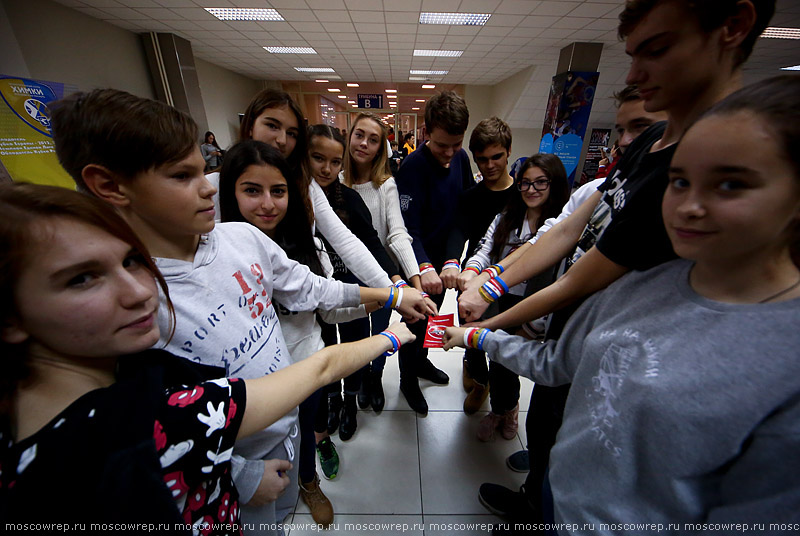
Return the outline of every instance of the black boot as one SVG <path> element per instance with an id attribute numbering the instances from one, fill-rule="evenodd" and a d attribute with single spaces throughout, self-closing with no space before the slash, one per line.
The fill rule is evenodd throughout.
<path id="1" fill-rule="evenodd" d="M 357 397 L 358 407 L 363 410 L 368 408 L 370 403 L 371 396 L 370 373 L 369 371 L 362 371 L 361 385 L 358 392 Z"/>
<path id="2" fill-rule="evenodd" d="M 340 415 L 342 407 L 342 398 L 340 393 L 332 393 L 328 395 L 328 411 L 327 430 L 329 435 L 334 433 L 339 428 L 340 422 Z"/>
<path id="3" fill-rule="evenodd" d="M 357 418 L 356 395 L 352 395 L 344 394 L 344 403 L 339 430 L 339 438 L 344 441 L 349 440 L 355 432 L 357 427 Z"/>
<path id="4" fill-rule="evenodd" d="M 443 371 L 434 366 L 432 362 L 429 359 L 425 358 L 418 366 L 417 376 L 422 379 L 426 379 L 436 384 L 443 385 L 448 384 L 449 380 L 449 376 Z"/>
<path id="5" fill-rule="evenodd" d="M 370 400 L 373 410 L 377 413 L 381 412 L 385 404 L 385 398 L 382 383 L 382 370 L 374 370 L 369 373 L 369 375 L 363 380 L 369 383 L 371 392 Z"/>
<path id="6" fill-rule="evenodd" d="M 409 381 L 405 380 L 401 380 L 400 387 L 401 394 L 403 394 L 412 410 L 425 416 L 428 412 L 428 405 L 420 389 L 417 378 L 413 378 Z"/>

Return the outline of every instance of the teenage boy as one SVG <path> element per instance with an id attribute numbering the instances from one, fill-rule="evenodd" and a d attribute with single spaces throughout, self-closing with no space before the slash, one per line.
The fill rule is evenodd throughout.
<path id="1" fill-rule="evenodd" d="M 444 91 L 429 98 L 425 110 L 425 129 L 428 141 L 404 160 L 396 179 L 404 221 L 413 240 L 412 245 L 420 270 L 423 290 L 429 294 L 438 307 L 442 303 L 446 287 L 440 276 L 446 261 L 454 259 L 447 255 L 448 239 L 455 226 L 459 194 L 474 184 L 468 157 L 462 146 L 464 136 L 469 120 L 469 113 L 464 98 L 451 91 Z M 417 337 L 416 342 L 402 346 L 399 356 L 401 381 L 400 389 L 412 409 L 426 416 L 428 407 L 419 385 L 418 378 L 424 378 L 438 384 L 446 384 L 449 380 L 447 374 L 435 367 L 427 357 L 427 349 L 423 349 L 425 322 L 420 322 L 410 326 Z"/>
<path id="2" fill-rule="evenodd" d="M 513 189 L 514 179 L 509 175 L 508 166 L 512 142 L 512 133 L 509 125 L 496 116 L 480 121 L 470 135 L 469 150 L 482 176 L 482 181 L 462 193 L 457 214 L 457 223 L 448 246 L 448 256 L 457 261 L 461 257 L 464 240 L 468 241 L 467 258 L 476 250 L 488 227 L 499 212 L 504 208 Z M 473 349 L 466 349 L 464 356 L 462 375 L 463 385 L 467 395 L 463 406 L 465 413 L 472 414 L 478 411 L 488 396 L 488 370 L 484 353 Z M 463 288 L 458 265 L 450 261 L 442 272 L 442 281 L 447 288 Z"/>
<path id="3" fill-rule="evenodd" d="M 742 65 L 774 12 L 774 0 L 727 0 L 713 3 L 682 0 L 629 0 L 620 18 L 619 35 L 626 40 L 626 51 L 633 59 L 626 83 L 637 85 L 648 111 L 664 110 L 669 122 L 651 126 L 629 146 L 614 173 L 594 195 L 570 216 L 547 232 L 501 275 L 501 279 L 510 286 L 528 278 L 573 251 L 571 268 L 554 284 L 530 297 L 516 307 L 483 323 L 484 327 L 498 328 L 538 317 L 571 304 L 611 283 L 631 269 L 645 270 L 675 257 L 661 219 L 661 200 L 667 184 L 667 172 L 677 142 L 685 130 L 707 109 L 741 86 Z M 505 507 L 505 513 L 527 515 L 540 504 L 535 496 L 542 482 L 528 482 L 521 493 L 481 490 L 482 502 Z M 465 317 L 475 320 L 486 306 L 473 287 L 461 296 L 460 308 Z"/>
<path id="4" fill-rule="evenodd" d="M 166 298 L 162 295 L 161 345 L 174 354 L 197 362 L 224 367 L 227 377 L 257 378 L 288 366 L 291 361 L 271 298 L 290 309 L 306 311 L 358 305 L 362 300 L 399 303 L 405 314 L 421 318 L 413 309 L 420 295 L 412 289 L 404 289 L 405 300 L 390 289 L 365 289 L 316 276 L 305 266 L 289 259 L 280 247 L 252 225 L 239 223 L 215 224 L 213 197 L 216 190 L 203 175 L 204 161 L 197 145 L 197 126 L 189 116 L 162 103 L 109 89 L 71 96 L 53 106 L 52 123 L 57 156 L 81 189 L 113 205 L 147 246 L 168 283 L 175 315 L 172 327 Z M 246 531 L 261 534 L 282 534 L 278 524 L 295 508 L 297 492 L 297 464 L 291 464 L 299 442 L 296 409 L 266 429 L 236 444 L 232 470 L 246 524 L 267 525 L 268 531 Z M 231 456 L 231 452 L 212 453 L 210 462 Z M 176 475 L 176 492 L 182 487 L 181 475 Z"/>

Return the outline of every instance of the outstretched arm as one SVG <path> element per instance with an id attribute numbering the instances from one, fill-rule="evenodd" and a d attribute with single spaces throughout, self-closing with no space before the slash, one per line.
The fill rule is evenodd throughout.
<path id="1" fill-rule="evenodd" d="M 481 322 L 479 326 L 491 329 L 500 329 L 521 324 L 545 315 L 567 306 L 606 287 L 618 279 L 629 270 L 625 267 L 614 263 L 593 247 L 585 254 L 560 278 L 550 285 L 528 297 L 515 306 L 500 314 Z"/>
<path id="2" fill-rule="evenodd" d="M 535 243 L 517 256 L 517 261 L 506 267 L 506 259 L 498 263 L 505 268 L 501 278 L 510 288 L 554 265 L 573 250 L 602 194 L 597 191 L 566 219 L 554 226 Z M 478 288 L 489 279 L 485 274 L 472 280 L 470 288 L 459 297 L 459 314 L 468 321 L 478 320 L 489 305 L 478 293 Z M 507 259 L 518 253 L 514 252 Z"/>
<path id="3" fill-rule="evenodd" d="M 385 352 L 395 349 L 389 337 L 379 334 L 360 341 L 329 346 L 290 366 L 258 379 L 246 380 L 247 394 L 246 408 L 237 438 L 242 438 L 264 429 L 302 402 L 315 391 L 358 370 L 370 361 Z M 386 331 L 395 335 L 399 345 L 413 341 L 415 337 L 403 323 L 394 323 Z"/>

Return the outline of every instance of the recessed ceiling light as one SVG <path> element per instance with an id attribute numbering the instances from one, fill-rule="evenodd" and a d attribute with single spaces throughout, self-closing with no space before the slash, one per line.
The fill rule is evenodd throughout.
<path id="1" fill-rule="evenodd" d="M 338 98 L 343 99 L 347 99 L 347 96 L 345 95 L 337 95 Z"/>
<path id="2" fill-rule="evenodd" d="M 248 8 L 203 8 L 208 12 L 221 20 L 248 21 L 284 21 L 284 18 L 274 9 Z"/>
<path id="3" fill-rule="evenodd" d="M 410 70 L 410 75 L 447 75 L 449 71 L 445 70 Z"/>
<path id="4" fill-rule="evenodd" d="M 475 25 L 484 26 L 492 14 L 476 13 L 448 13 L 426 12 L 420 12 L 419 24 L 435 24 L 458 25 Z"/>
<path id="5" fill-rule="evenodd" d="M 335 93 L 336 92 L 340 92 L 340 89 L 338 88 L 328 88 L 326 91 Z"/>
<path id="6" fill-rule="evenodd" d="M 354 104 L 352 105 L 356 104 L 356 101 L 348 101 L 347 100 L 348 104 Z"/>
<path id="7" fill-rule="evenodd" d="M 315 82 L 322 83 L 326 83 L 330 81 L 326 79 L 325 79 L 315 79 Z"/>
<path id="8" fill-rule="evenodd" d="M 439 57 L 460 57 L 464 51 L 458 50 L 433 50 L 415 49 L 412 56 L 424 57 L 428 57 L 432 56 Z"/>
<path id="9" fill-rule="evenodd" d="M 347 87 L 360 87 L 358 83 L 347 83 Z"/>
<path id="10" fill-rule="evenodd" d="M 269 52 L 275 54 L 317 54 L 316 50 L 311 47 L 292 47 L 270 46 L 264 46 L 263 48 Z"/>
<path id="11" fill-rule="evenodd" d="M 415 102 L 426 102 L 426 100 L 424 99 L 416 99 Z"/>
<path id="12" fill-rule="evenodd" d="M 391 99 L 395 99 L 398 97 L 395 95 L 391 94 L 386 96 L 388 97 L 386 98 Z"/>
<path id="13" fill-rule="evenodd" d="M 433 84 L 426 84 L 421 86 L 424 89 L 434 89 L 436 86 Z"/>
<path id="14" fill-rule="evenodd" d="M 800 29 L 795 28 L 767 27 L 761 35 L 761 37 L 766 38 L 793 39 L 800 39 Z"/>
<path id="15" fill-rule="evenodd" d="M 295 70 L 299 72 L 314 72 L 335 73 L 334 69 L 329 67 L 294 67 Z"/>
<path id="16" fill-rule="evenodd" d="M 797 66 L 793 66 L 781 68 L 781 70 L 790 71 L 800 71 L 800 65 L 795 65 Z"/>
<path id="17" fill-rule="evenodd" d="M 410 109 L 414 110 L 418 110 L 421 108 L 417 107 L 413 107 Z"/>
<path id="18" fill-rule="evenodd" d="M 386 89 L 385 92 L 388 93 L 397 93 L 397 89 Z"/>

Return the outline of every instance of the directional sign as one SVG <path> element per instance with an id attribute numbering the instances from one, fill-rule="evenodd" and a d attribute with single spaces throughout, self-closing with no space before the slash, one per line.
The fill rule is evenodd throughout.
<path id="1" fill-rule="evenodd" d="M 358 106 L 359 108 L 372 109 L 383 109 L 383 94 L 357 94 Z"/>

